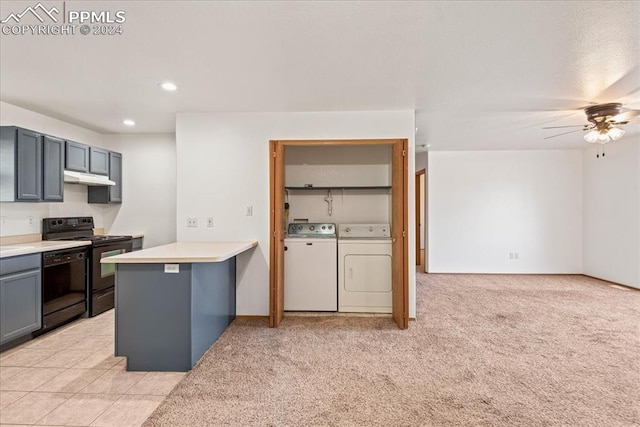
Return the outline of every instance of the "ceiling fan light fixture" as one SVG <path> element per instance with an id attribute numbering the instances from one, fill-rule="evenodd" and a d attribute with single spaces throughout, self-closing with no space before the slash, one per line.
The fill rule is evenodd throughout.
<path id="1" fill-rule="evenodd" d="M 602 144 L 609 142 L 611 139 L 608 134 L 609 133 L 599 133 L 598 136 L 598 142 Z"/>
<path id="2" fill-rule="evenodd" d="M 615 141 L 619 139 L 625 134 L 625 130 L 622 129 L 617 127 L 611 127 L 611 128 L 607 133 L 607 134 L 611 139 Z"/>
<path id="3" fill-rule="evenodd" d="M 595 130 L 591 130 L 591 131 L 584 135 L 585 142 L 586 141 L 590 143 L 594 143 L 598 141 L 599 133 L 599 132 Z"/>

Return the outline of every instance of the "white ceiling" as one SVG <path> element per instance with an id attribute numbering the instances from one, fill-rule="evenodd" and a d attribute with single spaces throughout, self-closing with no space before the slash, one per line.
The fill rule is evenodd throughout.
<path id="1" fill-rule="evenodd" d="M 609 2 L 573 1 L 367 2 L 332 2 L 66 1 L 66 9 L 127 11 L 122 36 L 0 36 L 0 100 L 102 132 L 113 133 L 132 132 L 120 123 L 125 116 L 136 120 L 135 132 L 174 132 L 176 112 L 268 111 L 416 110 L 417 145 L 431 144 L 431 150 L 568 148 L 586 146 L 581 132 L 544 140 L 555 133 L 540 126 L 584 124 L 584 114 L 578 109 L 592 102 L 622 102 L 630 108 L 640 108 L 640 1 Z M 34 2 L 0 2 L 2 20 L 11 12 L 19 12 Z M 167 79 L 180 86 L 176 93 L 164 93 L 157 85 Z M 628 125 L 626 139 L 638 139 L 640 125 Z M 44 6 L 63 6 L 61 1 L 43 1 Z"/>

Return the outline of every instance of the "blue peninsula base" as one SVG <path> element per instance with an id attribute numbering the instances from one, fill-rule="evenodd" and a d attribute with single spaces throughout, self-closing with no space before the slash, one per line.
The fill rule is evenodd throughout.
<path id="1" fill-rule="evenodd" d="M 236 298 L 236 258 L 232 257 L 222 262 L 202 263 L 180 263 L 178 273 L 165 272 L 165 263 L 118 264 L 116 275 L 116 310 L 115 355 L 127 357 L 127 371 L 188 371 L 195 365 L 204 353 L 217 339 L 235 318 Z"/>

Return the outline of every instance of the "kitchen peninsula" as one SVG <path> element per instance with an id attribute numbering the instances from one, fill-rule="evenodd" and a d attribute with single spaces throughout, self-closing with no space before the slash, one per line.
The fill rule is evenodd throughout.
<path id="1" fill-rule="evenodd" d="M 236 299 L 236 256 L 257 246 L 257 241 L 244 242 L 179 242 L 106 258 L 100 262 L 116 264 L 116 308 L 115 355 L 127 357 L 127 370 L 140 371 L 188 371 L 193 367 L 208 348 L 213 344 L 235 317 Z"/>

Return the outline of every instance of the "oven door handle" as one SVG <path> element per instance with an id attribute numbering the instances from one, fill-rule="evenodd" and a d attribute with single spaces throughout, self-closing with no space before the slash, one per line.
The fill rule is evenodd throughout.
<path id="1" fill-rule="evenodd" d="M 95 298 L 98 300 L 103 299 L 103 298 L 111 296 L 115 292 L 109 292 L 101 294 L 95 296 Z"/>

